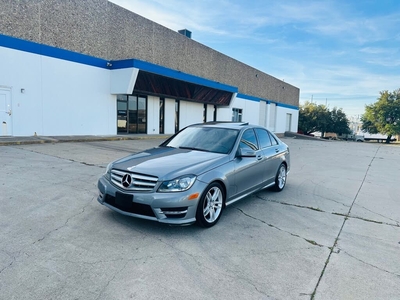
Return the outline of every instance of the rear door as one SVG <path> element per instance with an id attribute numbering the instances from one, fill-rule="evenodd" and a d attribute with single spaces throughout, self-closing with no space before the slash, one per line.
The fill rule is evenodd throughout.
<path id="1" fill-rule="evenodd" d="M 279 154 L 279 147 L 278 143 L 272 135 L 265 129 L 261 128 L 255 129 L 260 146 L 263 153 L 263 185 L 267 185 L 274 182 L 277 171 L 280 163 Z"/>

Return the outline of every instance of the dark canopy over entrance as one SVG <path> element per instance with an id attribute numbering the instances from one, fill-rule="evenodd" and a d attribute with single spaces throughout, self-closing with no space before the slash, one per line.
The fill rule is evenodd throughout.
<path id="1" fill-rule="evenodd" d="M 134 92 L 142 93 L 177 99 L 188 100 L 203 103 L 221 106 L 229 106 L 232 96 L 232 92 L 224 91 L 208 87 L 171 78 L 140 70 L 134 87 Z"/>

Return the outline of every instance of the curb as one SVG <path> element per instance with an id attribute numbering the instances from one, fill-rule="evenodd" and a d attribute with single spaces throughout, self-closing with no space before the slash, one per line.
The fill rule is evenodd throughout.
<path id="1" fill-rule="evenodd" d="M 145 135 L 141 136 L 63 136 L 57 137 L 43 136 L 21 137 L 8 137 L 4 138 L 0 137 L 0 146 L 24 145 L 33 144 L 57 143 L 76 142 L 112 141 L 129 140 L 159 139 L 167 139 L 171 135 Z"/>

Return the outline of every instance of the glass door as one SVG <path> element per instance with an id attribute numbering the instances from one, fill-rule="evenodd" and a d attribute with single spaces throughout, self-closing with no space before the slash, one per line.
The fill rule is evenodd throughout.
<path id="1" fill-rule="evenodd" d="M 117 119 L 118 125 L 117 133 L 121 134 L 125 134 L 127 133 L 132 134 L 143 133 L 147 133 L 147 98 L 143 96 L 129 95 L 117 95 Z"/>
<path id="2" fill-rule="evenodd" d="M 159 132 L 160 134 L 164 134 L 164 122 L 165 104 L 165 98 L 160 98 L 159 107 Z"/>
<path id="3" fill-rule="evenodd" d="M 147 133 L 147 99 L 148 98 L 139 96 L 137 99 L 137 105 L 138 103 L 137 110 L 137 133 L 141 133 L 143 134 Z"/>
<path id="4" fill-rule="evenodd" d="M 138 128 L 137 124 L 138 118 L 137 97 L 137 96 L 128 96 L 128 100 L 129 118 L 128 133 L 137 133 L 137 128 Z"/>
<path id="5" fill-rule="evenodd" d="M 128 105 L 126 100 L 127 100 L 125 95 L 118 95 L 117 98 L 117 132 L 118 134 L 123 133 L 127 133 L 128 123 L 128 118 L 127 109 Z"/>

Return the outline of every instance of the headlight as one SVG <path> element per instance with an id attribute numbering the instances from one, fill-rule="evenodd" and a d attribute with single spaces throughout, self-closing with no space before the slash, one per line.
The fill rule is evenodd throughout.
<path id="1" fill-rule="evenodd" d="M 106 168 L 106 170 L 104 174 L 105 178 L 109 180 L 111 179 L 111 171 L 112 163 L 109 163 Z"/>
<path id="2" fill-rule="evenodd" d="M 193 184 L 195 182 L 196 176 L 192 175 L 187 175 L 168 181 L 163 181 L 158 190 L 160 192 L 179 192 L 188 190 Z"/>

